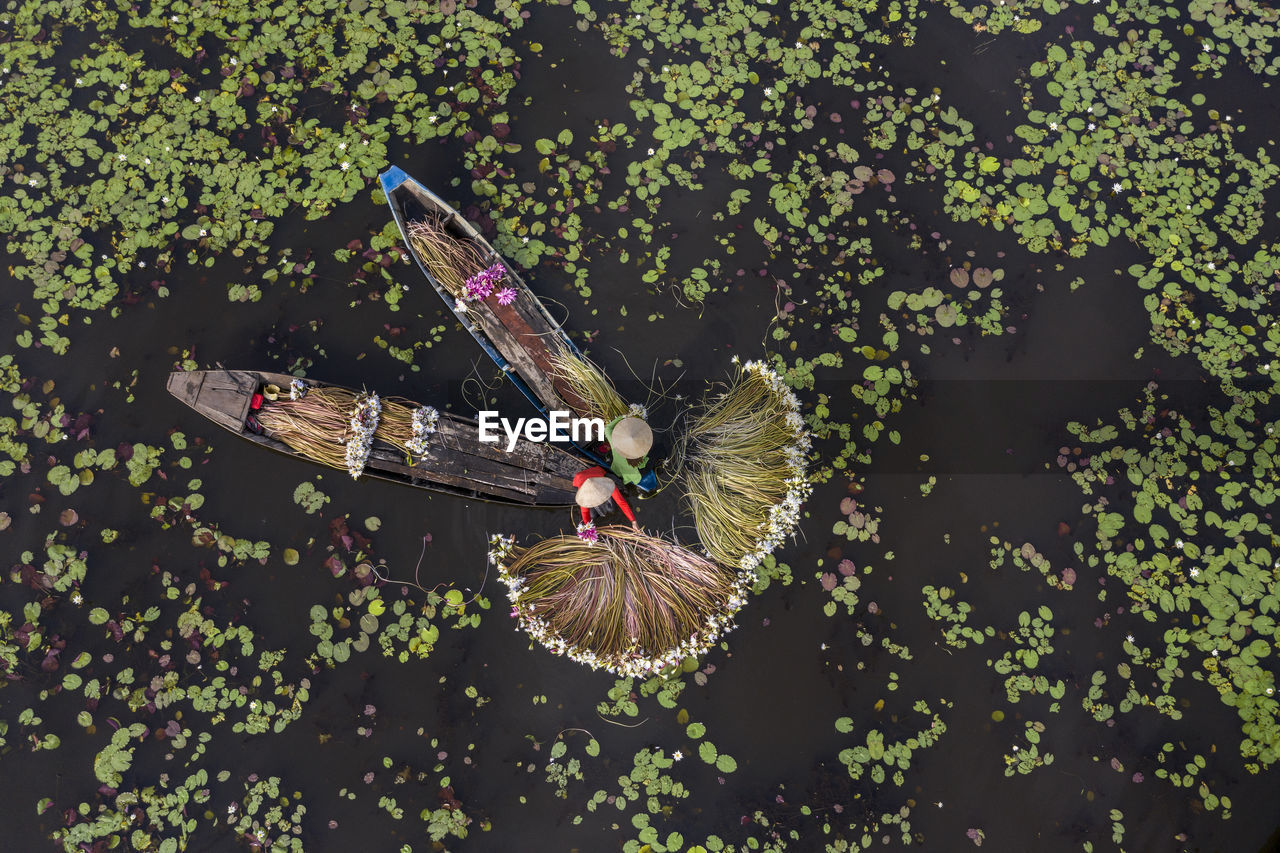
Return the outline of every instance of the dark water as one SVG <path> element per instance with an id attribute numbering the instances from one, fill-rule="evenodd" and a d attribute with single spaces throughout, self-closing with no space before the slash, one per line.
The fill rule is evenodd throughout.
<path id="1" fill-rule="evenodd" d="M 311 676 L 312 700 L 283 734 L 248 738 L 219 730 L 211 767 L 278 776 L 310 806 L 303 841 L 316 850 L 430 849 L 414 815 L 437 804 L 435 781 L 394 785 L 381 757 L 428 772 L 440 762 L 475 823 L 457 850 L 619 850 L 633 811 L 571 824 L 586 797 L 630 771 L 632 754 L 646 745 L 693 752 L 676 774 L 694 793 L 665 825 L 694 842 L 710 831 L 737 841 L 757 808 L 804 837 L 793 850 L 820 850 L 822 825 L 895 810 L 912 798 L 911 825 L 925 850 L 967 850 L 966 828 L 982 827 L 995 851 L 1110 849 L 1109 809 L 1125 812 L 1125 850 L 1264 850 L 1280 817 L 1273 773 L 1251 778 L 1237 768 L 1238 721 L 1203 687 L 1176 728 L 1147 711 L 1118 716 L 1114 727 L 1096 723 L 1079 709 L 1080 686 L 1099 665 L 1114 667 L 1120 635 L 1144 625 L 1121 617 L 1100 631 L 1093 620 L 1118 600 L 1096 601 L 1097 576 L 1083 568 L 1074 592 L 1047 590 L 1037 575 L 988 568 L 988 535 L 1035 543 L 1057 567 L 1073 564 L 1070 542 L 1091 537 L 1075 484 L 1044 466 L 1068 440 L 1063 423 L 1109 416 L 1157 376 L 1175 376 L 1195 395 L 1195 376 L 1167 359 L 1131 357 L 1147 340 L 1145 313 L 1121 271 L 1135 259 L 1115 245 L 1058 274 L 999 234 L 952 226 L 953 248 L 988 257 L 1004 250 L 1005 288 L 1020 312 L 1017 335 L 934 345 L 935 356 L 919 361 L 920 395 L 895 421 L 903 446 L 879 449 L 859 501 L 884 508 L 881 547 L 853 545 L 829 533 L 848 485 L 840 479 L 815 491 L 800 540 L 782 554 L 797 582 L 773 586 L 744 609 L 705 686 L 689 685 L 679 703 L 739 765 L 724 779 L 698 760 L 674 714 L 648 699 L 624 728 L 595 713 L 614 679 L 534 648 L 512 628 L 494 577 L 483 588 L 494 602 L 478 630 L 445 631 L 429 661 L 400 664 L 373 651 Z M 25 353 L 28 375 L 54 379 L 72 409 L 96 411 L 96 446 L 139 441 L 160 445 L 174 428 L 215 447 L 201 471 L 207 501 L 199 516 L 237 535 L 303 551 L 302 563 L 216 567 L 214 551 L 192 547 L 187 529 L 160 530 L 129 486 L 95 487 L 80 501 L 52 495 L 41 516 L 74 503 L 83 516 L 123 531 L 116 546 L 92 548 L 86 599 L 131 589 L 142 607 L 159 597 L 153 565 L 195 581 L 203 567 L 230 586 L 210 599 L 222 618 L 241 618 L 261 635 L 258 645 L 304 656 L 315 644 L 307 629 L 310 605 L 335 602 L 353 586 L 322 568 L 329 518 L 382 519 L 373 546 L 395 580 L 482 588 L 488 531 L 544 535 L 566 528 L 569 511 L 518 509 L 426 495 L 292 462 L 223 435 L 166 395 L 163 383 L 178 351 L 191 347 L 199 364 L 284 370 L 299 357 L 311 358 L 310 376 L 465 409 L 464 377 L 494 382 L 496 374 L 411 267 L 395 268 L 409 291 L 391 322 L 419 328 L 445 322 L 450 331 L 409 370 L 370 345 L 389 315 L 346 283 L 328 248 L 382 229 L 388 214 L 364 196 L 321 224 L 289 219 L 275 234 L 275 246 L 316 249 L 322 272 L 308 294 L 271 288 L 261 303 L 227 306 L 224 282 L 239 279 L 233 263 L 183 274 L 174 294 L 79 331 L 71 358 Z M 727 375 L 730 355 L 760 356 L 778 295 L 765 250 L 744 240 L 737 262 L 748 272 L 698 308 L 680 308 L 669 294 L 650 292 L 603 261 L 597 295 L 585 306 L 556 272 L 533 270 L 527 279 L 538 293 L 561 304 L 568 329 L 600 331 L 591 353 L 614 377 L 653 375 L 688 395 Z M 976 605 L 971 624 L 1013 627 L 1018 611 L 1048 603 L 1059 629 L 1051 672 L 1070 686 L 1060 714 L 1041 714 L 1032 699 L 1010 707 L 982 649 L 946 650 L 921 605 L 921 585 L 947 583 Z M 48 757 L 17 750 L 5 756 L 0 791 L 12 815 L 5 850 L 39 850 L 62 810 L 93 795 L 92 758 L 106 737 L 77 735 L 72 711 L 47 727 L 65 733 L 63 747 Z M 550 128 L 630 115 L 584 88 L 603 46 L 574 30 L 567 10 L 544 10 L 521 33 L 578 58 L 553 69 L 527 62 L 521 86 L 536 98 Z M 949 727 L 937 747 L 917 752 L 904 789 L 851 782 L 835 755 L 850 742 L 830 727 L 843 714 L 896 735 L 918 726 L 914 700 L 927 699 Z M 1236 801 L 1231 821 L 1188 811 L 1188 797 L 1155 777 L 1152 755 L 1173 731 L 1191 752 L 1218 753 L 1208 772 L 1215 791 Z M 566 801 L 553 797 L 542 769 L 557 733 L 587 729 L 603 746 Z M 841 556 L 876 566 L 864 582 L 857 616 L 827 619 L 814 573 Z M 892 290 L 949 268 L 946 251 L 911 252 L 902 234 L 870 226 Z M 1001 757 L 1022 730 L 1021 712 L 1047 724 L 1042 745 L 1057 761 L 1026 776 L 1004 777 Z M 392 161 L 460 205 L 470 202 L 465 188 L 450 190 L 458 159 L 401 147 Z M 715 229 L 702 210 L 667 199 L 675 248 L 697 261 Z M 971 84 L 967 114 L 997 123 L 995 63 L 946 66 Z M 5 490 L 11 541 L 41 541 L 43 527 L 25 512 L 25 496 Z M 333 503 L 309 517 L 291 499 L 295 485 L 317 476 Z M 925 190 L 902 190 L 903 206 L 927 228 L 942 226 Z M 676 510 L 668 493 L 637 505 L 644 523 L 657 527 Z M 158 747 L 139 748 L 138 779 L 166 770 Z M 5 705 L 28 708 L 40 683 L 6 687 Z M 192 850 L 235 850 L 240 844 L 228 834 L 202 835 Z M 398 823 L 375 808 L 378 794 L 395 795 L 408 814 Z M 139 370 L 132 407 L 106 385 Z M 67 625 L 64 635 L 91 648 L 102 643 L 97 630 Z M 883 636 L 909 646 L 914 660 L 903 662 L 878 646 Z M 48 794 L 57 807 L 36 821 L 33 799 Z M 376 706 L 371 738 L 357 735 L 367 705 Z M 941 55 L 952 30 L 938 27 L 939 44 L 913 55 Z M 918 486 L 929 473 L 939 476 L 934 493 L 922 498 Z M 521 409 L 510 389 L 497 388 L 502 408 Z M 825 379 L 828 394 L 847 393 L 848 380 Z M 1065 281 L 1077 274 L 1087 285 L 1069 294 Z M 343 787 L 360 792 L 355 803 L 334 796 Z M 858 625 L 875 636 L 875 646 L 862 647 Z M 584 735 L 570 735 L 571 754 L 580 755 Z M 493 699 L 478 709 L 465 690 Z M 295 659 L 288 678 L 309 675 Z M 903 67 L 925 78 L 941 69 Z"/>

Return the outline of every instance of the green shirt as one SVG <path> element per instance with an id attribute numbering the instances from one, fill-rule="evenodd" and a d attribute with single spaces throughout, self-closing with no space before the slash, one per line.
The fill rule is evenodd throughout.
<path id="1" fill-rule="evenodd" d="M 626 457 L 612 447 L 612 433 L 616 423 L 631 415 L 624 415 L 613 420 L 606 425 L 605 430 L 606 439 L 610 444 L 612 457 L 609 469 L 625 484 L 638 484 L 641 479 L 641 470 L 647 465 L 648 459 L 646 455 L 641 461 L 639 467 L 633 466 Z"/>

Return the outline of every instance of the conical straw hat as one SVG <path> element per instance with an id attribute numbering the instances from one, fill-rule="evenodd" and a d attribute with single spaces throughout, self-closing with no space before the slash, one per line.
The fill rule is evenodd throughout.
<path id="1" fill-rule="evenodd" d="M 576 502 L 579 506 L 590 508 L 598 506 L 610 499 L 615 487 L 613 481 L 606 477 L 592 477 L 584 482 L 577 490 L 575 498 Z"/>
<path id="2" fill-rule="evenodd" d="M 645 421 L 636 417 L 627 417 L 618 422 L 613 428 L 610 439 L 611 446 L 628 459 L 638 459 L 644 457 L 652 447 L 653 441 L 653 435 L 652 431 Z"/>

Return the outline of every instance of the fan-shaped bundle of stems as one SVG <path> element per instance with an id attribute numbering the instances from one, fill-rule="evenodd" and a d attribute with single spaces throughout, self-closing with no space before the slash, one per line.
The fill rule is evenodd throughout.
<path id="1" fill-rule="evenodd" d="M 734 575 L 701 556 L 671 542 L 622 526 L 600 527 L 598 541 L 592 544 L 574 536 L 552 537 L 525 548 L 509 546 L 496 557 L 522 628 L 551 650 L 596 667 L 604 667 L 624 676 L 649 673 L 705 650 L 726 629 L 746 598 Z"/>
<path id="2" fill-rule="evenodd" d="M 630 407 L 604 372 L 591 359 L 562 347 L 551 355 L 551 377 L 566 386 L 570 393 L 586 404 L 588 410 L 578 414 L 587 417 L 598 417 L 608 422 L 629 414 Z"/>
<path id="3" fill-rule="evenodd" d="M 456 236 L 447 230 L 445 218 L 431 214 L 427 219 L 410 222 L 408 226 L 408 236 L 413 248 L 433 277 L 457 299 L 463 299 L 466 293 L 465 282 L 486 267 L 481 248 L 470 239 Z"/>
<path id="4" fill-rule="evenodd" d="M 360 394 L 344 388 L 324 387 L 311 389 L 298 400 L 281 400 L 267 403 L 259 412 L 258 419 L 266 433 L 316 462 L 346 471 L 345 442 L 350 433 L 350 418 Z M 412 417 L 418 404 L 402 398 L 381 399 L 382 410 L 374 437 L 392 445 L 407 456 L 406 442 L 413 436 Z"/>
<path id="5" fill-rule="evenodd" d="M 805 477 L 805 455 L 810 443 L 794 396 L 775 373 L 760 363 L 750 363 L 741 370 L 725 393 L 707 403 L 692 418 L 684 440 L 683 491 L 691 509 L 699 539 L 712 558 L 723 565 L 751 569 L 789 535 L 798 519 L 799 505 L 810 490 Z"/>

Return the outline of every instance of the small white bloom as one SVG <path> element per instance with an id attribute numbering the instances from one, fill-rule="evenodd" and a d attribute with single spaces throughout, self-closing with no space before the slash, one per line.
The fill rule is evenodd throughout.
<path id="1" fill-rule="evenodd" d="M 1049 125 L 1050 130 L 1055 131 L 1058 129 L 1058 124 L 1055 122 L 1050 122 Z"/>
<path id="2" fill-rule="evenodd" d="M 163 196 L 162 199 L 162 203 L 166 204 L 166 205 L 170 203 L 170 198 L 167 196 Z"/>
<path id="3" fill-rule="evenodd" d="M 127 91 L 127 86 L 126 84 L 122 82 L 119 86 L 120 90 L 123 91 Z"/>
<path id="4" fill-rule="evenodd" d="M 237 64 L 237 59 L 233 57 L 229 60 L 230 64 L 234 66 L 235 65 Z"/>
<path id="5" fill-rule="evenodd" d="M 1212 656 L 1217 657 L 1218 657 L 1219 653 L 1218 649 L 1213 649 L 1211 652 Z"/>
<path id="6" fill-rule="evenodd" d="M 1133 643 L 1135 639 L 1133 634 L 1127 634 L 1125 638 L 1127 642 L 1132 643 Z"/>
<path id="7" fill-rule="evenodd" d="M 193 99 L 195 103 L 200 103 L 203 101 L 202 100 L 201 96 L 197 95 Z"/>
<path id="8" fill-rule="evenodd" d="M 655 149 L 651 147 L 646 151 L 649 156 L 653 156 L 655 153 Z"/>
<path id="9" fill-rule="evenodd" d="M 33 187 L 37 185 L 38 182 L 36 178 L 33 177 L 28 180 L 28 185 Z"/>
<path id="10" fill-rule="evenodd" d="M 74 604 L 78 605 L 83 603 L 83 598 L 80 592 L 78 591 L 73 594 L 71 599 Z"/>
<path id="11" fill-rule="evenodd" d="M 127 156 L 123 153 L 122 153 L 118 155 L 118 160 L 121 161 L 125 161 L 127 160 Z"/>
<path id="12" fill-rule="evenodd" d="M 83 85 L 83 78 L 76 77 L 75 83 L 77 86 L 82 85 Z"/>
<path id="13" fill-rule="evenodd" d="M 1191 568 L 1189 573 L 1192 578 L 1198 577 L 1200 570 L 1196 567 Z"/>
<path id="14" fill-rule="evenodd" d="M 146 266 L 146 262 L 144 261 L 139 261 L 138 263 L 138 267 L 141 268 L 145 268 Z"/>
<path id="15" fill-rule="evenodd" d="M 341 151 L 345 151 L 348 144 L 344 141 L 338 145 L 338 149 Z"/>
<path id="16" fill-rule="evenodd" d="M 207 232 L 206 229 L 201 228 L 199 233 L 201 237 L 207 236 Z"/>
<path id="17" fill-rule="evenodd" d="M 340 168 L 345 171 L 346 170 L 348 170 L 350 165 L 348 161 L 344 161 L 340 164 Z"/>
<path id="18" fill-rule="evenodd" d="M 1095 123 L 1091 122 L 1087 125 L 1087 130 L 1092 131 L 1096 129 L 1096 127 Z"/>
<path id="19" fill-rule="evenodd" d="M 1214 262 L 1210 261 L 1206 264 L 1207 269 L 1211 271 L 1215 270 L 1216 266 Z"/>
<path id="20" fill-rule="evenodd" d="M 772 87 L 766 87 L 764 90 L 764 94 L 768 97 L 773 97 L 773 91 Z"/>
<path id="21" fill-rule="evenodd" d="M 1113 192 L 1118 193 L 1123 192 L 1123 187 L 1121 183 L 1115 182 L 1112 187 Z"/>
<path id="22" fill-rule="evenodd" d="M 522 238 L 522 242 L 527 244 L 529 242 L 529 238 L 526 236 Z"/>
<path id="23" fill-rule="evenodd" d="M 672 755 L 672 761 L 679 761 L 683 759 L 683 754 L 680 750 L 676 750 Z"/>

